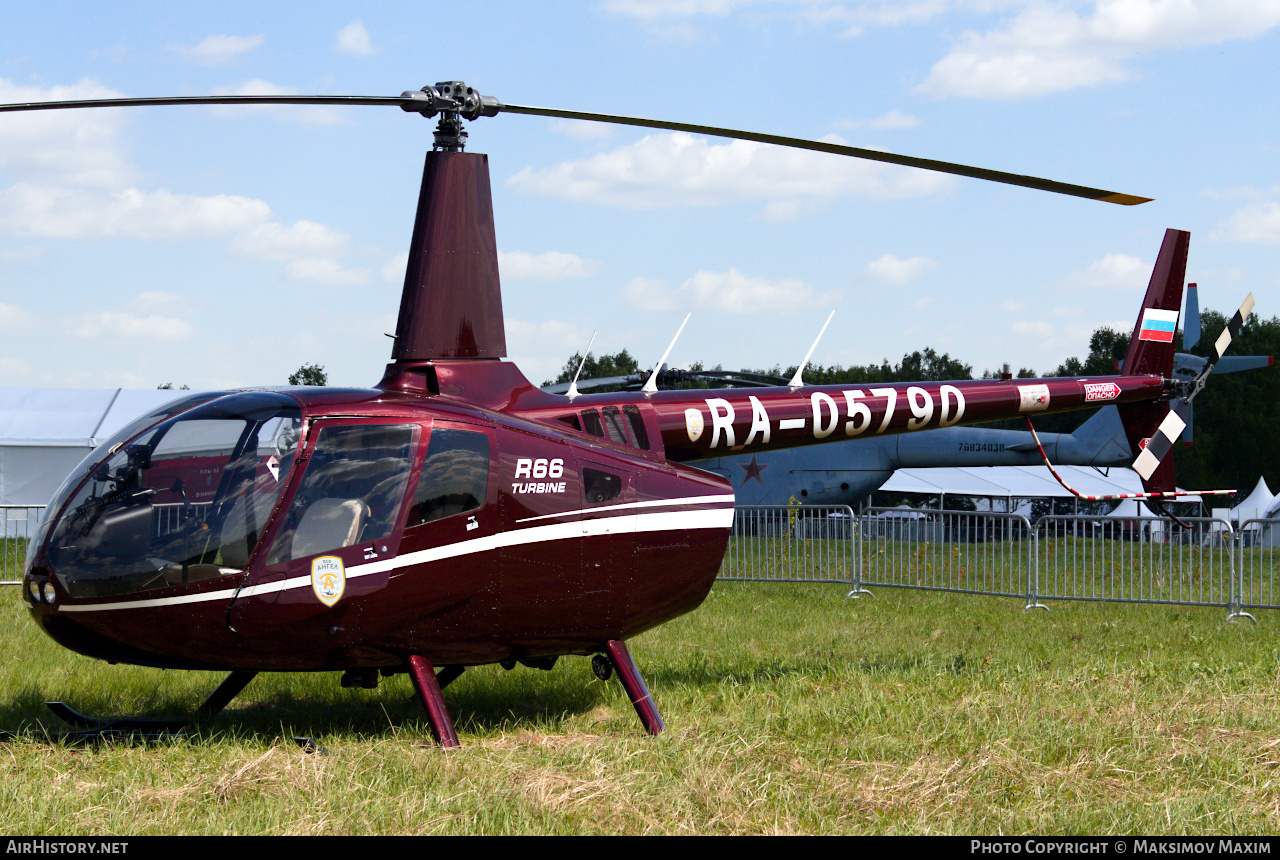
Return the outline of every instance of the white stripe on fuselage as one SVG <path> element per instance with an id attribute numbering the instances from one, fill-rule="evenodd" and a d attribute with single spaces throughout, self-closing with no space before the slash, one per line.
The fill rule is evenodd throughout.
<path id="1" fill-rule="evenodd" d="M 733 494 L 691 497 L 675 499 L 656 500 L 580 509 L 520 519 L 515 523 L 521 523 L 597 512 L 665 506 L 677 506 L 732 503 L 736 500 Z"/>
<path id="2" fill-rule="evenodd" d="M 638 513 L 529 527 L 406 554 L 389 559 L 353 566 L 346 571 L 347 580 L 417 565 L 514 546 L 604 535 L 668 531 L 682 529 L 729 529 L 732 524 L 734 512 L 732 506 L 708 510 Z M 198 594 L 98 604 L 62 605 L 60 611 L 75 612 L 149 608 L 234 599 L 237 589 L 224 589 Z M 310 575 L 247 587 L 237 590 L 242 598 L 311 586 Z M 733 496 L 715 497 L 732 501 Z"/>

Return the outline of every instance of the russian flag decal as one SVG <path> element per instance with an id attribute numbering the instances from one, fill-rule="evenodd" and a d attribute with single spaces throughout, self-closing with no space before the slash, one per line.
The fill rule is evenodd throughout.
<path id="1" fill-rule="evenodd" d="M 1140 340 L 1169 343 L 1173 341 L 1178 319 L 1178 311 L 1174 310 L 1167 311 L 1154 308 L 1148 308 L 1144 310 L 1139 336 Z"/>

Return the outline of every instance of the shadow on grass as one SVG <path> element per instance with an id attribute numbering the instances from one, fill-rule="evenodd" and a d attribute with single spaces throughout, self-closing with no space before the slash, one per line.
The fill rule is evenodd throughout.
<path id="1" fill-rule="evenodd" d="M 260 675 L 218 718 L 196 724 L 186 733 L 190 739 L 210 739 L 224 734 L 239 740 L 272 742 L 285 735 L 371 739 L 404 731 L 430 741 L 432 736 L 423 710 L 404 676 L 384 680 L 376 691 L 340 689 L 333 679 L 321 675 L 278 679 Z M 497 730 L 534 729 L 556 732 L 567 718 L 594 710 L 607 700 L 607 687 L 582 672 L 518 669 L 512 672 L 472 671 L 445 690 L 445 701 L 459 731 L 471 734 L 486 734 Z M 52 697 L 35 684 L 0 696 L 0 740 L 17 736 L 34 740 L 51 739 L 73 728 L 54 716 L 44 704 Z M 102 691 L 86 692 L 81 701 L 67 701 L 70 706 L 97 718 L 182 718 L 193 714 L 200 702 L 186 691 L 167 691 L 162 686 L 132 711 L 121 702 L 104 701 Z"/>
<path id="2" fill-rule="evenodd" d="M 431 734 L 425 715 L 404 675 L 384 680 L 375 691 L 341 689 L 334 674 L 263 676 L 255 679 L 221 716 L 197 726 L 189 736 L 206 739 L 224 735 L 247 741 L 274 742 L 284 735 L 372 739 L 404 732 L 430 741 Z M 475 735 L 514 730 L 563 731 L 566 722 L 608 703 L 629 705 L 616 679 L 601 684 L 579 666 L 564 663 L 550 672 L 520 667 L 509 673 L 490 666 L 470 671 L 445 690 L 445 701 L 460 733 Z M 651 688 L 660 694 L 662 688 L 772 685 L 790 679 L 818 679 L 859 674 L 868 675 L 961 674 L 968 670 L 964 654 L 918 653 L 875 653 L 858 656 L 823 649 L 790 657 L 715 661 L 700 653 L 674 663 L 657 662 L 646 675 Z M 203 696 L 217 685 L 212 675 L 207 686 L 189 681 L 166 686 L 162 675 L 155 686 L 140 691 L 137 680 L 114 687 L 91 684 L 80 697 L 60 682 L 53 696 L 36 683 L 0 692 L 0 731 L 21 733 L 37 739 L 62 733 L 71 728 L 50 713 L 44 703 L 51 698 L 66 698 L 70 706 L 96 717 L 180 718 L 193 714 Z"/>

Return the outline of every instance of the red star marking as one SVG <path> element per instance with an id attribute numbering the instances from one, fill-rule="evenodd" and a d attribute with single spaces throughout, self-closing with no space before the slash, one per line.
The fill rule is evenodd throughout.
<path id="1" fill-rule="evenodd" d="M 762 484 L 761 472 L 768 467 L 767 463 L 764 465 L 758 464 L 756 456 L 754 454 L 749 464 L 738 464 L 745 470 L 744 484 L 753 478 Z"/>

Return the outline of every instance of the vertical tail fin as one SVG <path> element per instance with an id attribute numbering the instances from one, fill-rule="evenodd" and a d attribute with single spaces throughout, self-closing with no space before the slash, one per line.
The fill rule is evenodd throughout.
<path id="1" fill-rule="evenodd" d="M 1166 233 L 1123 364 L 1123 375 L 1159 375 L 1167 379 L 1172 377 L 1175 348 L 1174 341 L 1181 304 L 1190 236 L 1189 232 L 1170 229 Z M 1121 405 L 1119 411 L 1131 451 L 1139 457 L 1171 411 L 1168 402 Z M 1143 481 L 1144 489 L 1149 493 L 1175 490 L 1173 456 L 1161 458 L 1159 464 Z"/>

